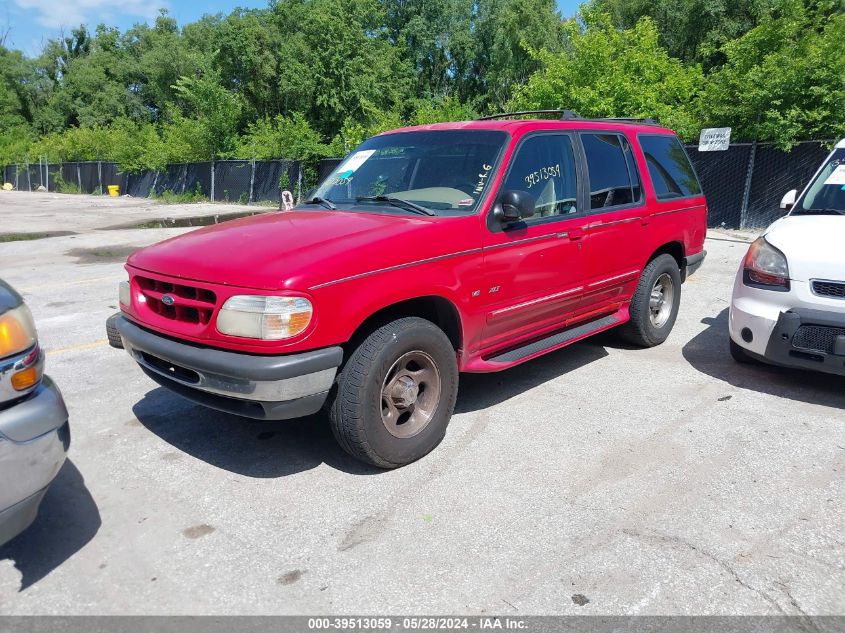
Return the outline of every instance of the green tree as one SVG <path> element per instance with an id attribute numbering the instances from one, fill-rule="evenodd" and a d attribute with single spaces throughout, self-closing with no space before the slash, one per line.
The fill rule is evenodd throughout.
<path id="1" fill-rule="evenodd" d="M 474 102 L 480 106 L 499 111 L 503 109 L 514 93 L 524 85 L 532 74 L 540 68 L 541 63 L 534 51 L 543 50 L 554 54 L 562 50 L 565 29 L 553 0 L 483 0 L 479 5 L 479 15 L 477 21 L 476 50 L 472 65 L 471 76 L 480 79 L 479 85 L 473 88 L 480 96 Z M 467 93 L 465 99 L 472 100 Z"/>
<path id="2" fill-rule="evenodd" d="M 180 138 L 182 143 L 191 148 L 189 160 L 195 160 L 199 158 L 216 159 L 232 151 L 235 145 L 240 124 L 242 109 L 242 99 L 239 94 L 231 92 L 221 85 L 219 73 L 213 70 L 198 77 L 183 77 L 177 80 L 175 90 L 187 118 L 180 116 L 174 117 L 169 129 Z M 183 130 L 188 134 L 181 136 Z"/>
<path id="3" fill-rule="evenodd" d="M 700 62 L 707 68 L 724 63 L 724 57 L 720 50 L 723 45 L 740 36 L 755 26 L 774 4 L 776 0 L 591 0 L 589 7 L 610 14 L 616 26 L 623 29 L 632 28 L 643 16 L 653 19 L 660 33 L 660 42 L 668 51 L 671 56 L 692 62 Z"/>
<path id="4" fill-rule="evenodd" d="M 685 139 L 697 138 L 700 127 L 693 111 L 703 85 L 703 73 L 698 65 L 686 65 L 671 56 L 660 46 L 658 29 L 650 18 L 643 18 L 631 29 L 621 31 L 615 28 L 607 14 L 587 10 L 582 17 L 583 23 L 573 20 L 565 24 L 566 49 L 558 54 L 543 50 L 535 53 L 542 68 L 531 76 L 524 88 L 518 91 L 512 103 L 512 109 L 571 109 L 586 117 L 653 117 L 675 129 Z"/>
<path id="5" fill-rule="evenodd" d="M 776 10 L 765 16 L 757 27 L 722 48 L 727 60 L 723 68 L 711 75 L 701 106 L 700 119 L 704 125 L 729 126 L 734 128 L 733 138 L 740 140 L 769 140 L 787 148 L 799 140 L 817 138 L 839 138 L 845 135 L 845 88 L 841 79 L 845 76 L 845 61 L 842 44 L 845 39 L 845 15 L 839 2 L 816 2 L 809 8 L 799 0 L 784 0 L 778 3 Z"/>
<path id="6" fill-rule="evenodd" d="M 398 49 L 387 41 L 384 29 L 384 15 L 375 0 L 289 0 L 272 4 L 273 19 L 284 40 L 279 52 L 279 97 L 283 113 L 303 112 L 315 128 L 328 138 L 338 133 L 345 120 L 351 118 L 366 124 L 385 111 L 399 111 L 410 99 L 410 67 L 401 59 Z"/>

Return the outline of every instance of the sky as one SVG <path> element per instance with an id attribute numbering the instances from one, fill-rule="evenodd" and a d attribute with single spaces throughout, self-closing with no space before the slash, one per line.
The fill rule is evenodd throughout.
<path id="1" fill-rule="evenodd" d="M 123 30 L 139 22 L 153 22 L 160 7 L 167 8 L 171 15 L 181 24 L 194 21 L 205 14 L 228 13 L 237 6 L 249 8 L 259 8 L 267 5 L 267 0 L 208 0 L 201 2 L 185 0 L 76 0 L 0 0 L 0 35 L 9 29 L 5 46 L 20 49 L 30 55 L 36 55 L 46 41 L 83 23 L 92 29 L 100 23 L 116 26 Z M 557 0 L 561 13 L 567 17 L 574 14 L 582 0 Z"/>

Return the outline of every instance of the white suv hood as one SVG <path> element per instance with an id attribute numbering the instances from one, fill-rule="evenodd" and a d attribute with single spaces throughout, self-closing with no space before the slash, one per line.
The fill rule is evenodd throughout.
<path id="1" fill-rule="evenodd" d="M 768 242 L 783 252 L 787 259 L 791 279 L 798 281 L 807 281 L 814 279 L 845 281 L 845 215 L 790 215 L 779 220 L 770 226 L 764 234 Z"/>

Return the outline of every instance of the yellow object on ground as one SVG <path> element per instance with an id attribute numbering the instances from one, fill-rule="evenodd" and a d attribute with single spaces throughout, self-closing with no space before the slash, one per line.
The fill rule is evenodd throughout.
<path id="1" fill-rule="evenodd" d="M 10 183 L 7 182 L 2 185 L 2 189 L 6 191 L 10 191 L 14 189 L 14 186 Z"/>
<path id="2" fill-rule="evenodd" d="M 109 196 L 116 197 L 120 196 L 119 191 L 119 185 L 108 185 L 107 187 Z"/>

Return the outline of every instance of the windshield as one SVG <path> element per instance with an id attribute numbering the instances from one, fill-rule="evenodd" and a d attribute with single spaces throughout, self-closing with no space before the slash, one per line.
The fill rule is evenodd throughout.
<path id="1" fill-rule="evenodd" d="M 834 212 L 840 212 L 845 213 L 845 148 L 835 150 L 807 191 L 805 196 L 796 204 L 793 213 Z"/>
<path id="2" fill-rule="evenodd" d="M 395 201 L 409 202 L 432 211 L 471 213 L 475 210 L 492 176 L 501 150 L 507 140 L 505 132 L 478 130 L 445 130 L 436 131 L 402 132 L 378 136 L 367 140 L 348 156 L 313 194 L 312 200 L 323 199 L 337 206 L 366 205 L 388 206 L 394 210 L 401 207 Z"/>

